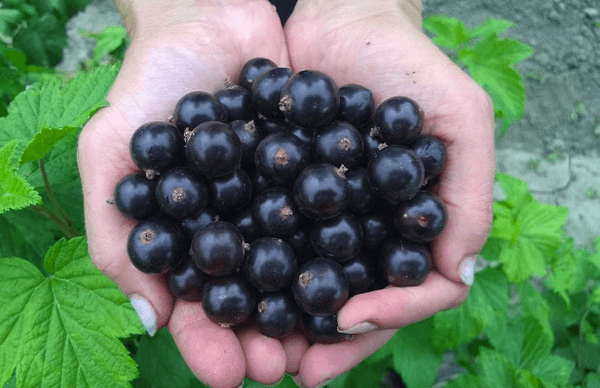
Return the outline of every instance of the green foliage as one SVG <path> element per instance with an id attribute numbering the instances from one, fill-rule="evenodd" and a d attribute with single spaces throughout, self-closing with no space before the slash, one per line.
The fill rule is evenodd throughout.
<path id="1" fill-rule="evenodd" d="M 500 34 L 512 26 L 513 22 L 491 18 L 479 26 L 473 29 L 468 29 L 460 19 L 444 16 L 436 15 L 425 18 L 423 22 L 423 27 L 434 34 L 433 42 L 438 45 L 450 51 L 451 56 L 456 63 L 466 68 L 472 78 L 476 81 L 488 92 L 494 104 L 496 117 L 501 120 L 500 135 L 504 135 L 510 126 L 521 118 L 525 108 L 525 91 L 522 76 L 514 69 L 515 65 L 533 54 L 533 48 L 517 40 L 499 38 Z"/>
<path id="2" fill-rule="evenodd" d="M 125 28 L 121 26 L 107 26 L 101 33 L 96 33 L 82 30 L 81 35 L 89 39 L 95 39 L 97 42 L 94 49 L 92 58 L 88 61 L 87 66 L 89 67 L 98 66 L 104 57 L 111 57 L 120 60 L 122 60 L 129 43 L 127 32 Z"/>

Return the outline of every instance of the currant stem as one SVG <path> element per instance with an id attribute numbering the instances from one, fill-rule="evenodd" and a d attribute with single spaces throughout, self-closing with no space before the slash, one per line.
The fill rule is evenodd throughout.
<path id="1" fill-rule="evenodd" d="M 49 220 L 59 227 L 59 228 L 68 239 L 73 238 L 78 236 L 78 232 L 69 224 L 66 223 L 66 222 L 44 205 L 35 205 L 30 207 L 30 209 L 39 215 Z"/>
<path id="2" fill-rule="evenodd" d="M 45 188 L 48 196 L 51 202 L 53 207 L 54 207 L 58 214 L 67 225 L 70 226 L 72 225 L 72 221 L 68 215 L 63 211 L 54 194 L 52 188 L 50 184 L 43 159 L 39 159 L 38 162 L 42 178 L 43 178 Z"/>

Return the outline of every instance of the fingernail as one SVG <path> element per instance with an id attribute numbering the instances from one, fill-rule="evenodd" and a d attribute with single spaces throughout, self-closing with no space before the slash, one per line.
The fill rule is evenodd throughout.
<path id="1" fill-rule="evenodd" d="M 138 315 L 142 324 L 146 330 L 149 336 L 154 336 L 157 330 L 157 321 L 156 314 L 152 306 L 148 300 L 140 295 L 136 294 L 132 294 L 130 297 L 130 302 L 134 309 Z"/>
<path id="2" fill-rule="evenodd" d="M 364 322 L 357 324 L 346 330 L 338 330 L 339 333 L 350 334 L 361 334 L 368 333 L 374 331 L 377 327 L 378 326 L 373 323 L 369 322 Z"/>
<path id="3" fill-rule="evenodd" d="M 330 383 L 335 379 L 330 379 L 328 380 L 327 380 L 318 384 L 315 388 L 322 388 L 326 386 L 326 385 Z"/>
<path id="4" fill-rule="evenodd" d="M 475 256 L 467 257 L 461 261 L 458 268 L 460 277 L 464 284 L 471 287 L 474 281 L 474 277 L 475 271 L 474 272 L 476 258 Z"/>
<path id="5" fill-rule="evenodd" d="M 243 381 L 242 382 L 238 387 L 238 388 L 242 388 L 244 386 L 245 380 Z"/>

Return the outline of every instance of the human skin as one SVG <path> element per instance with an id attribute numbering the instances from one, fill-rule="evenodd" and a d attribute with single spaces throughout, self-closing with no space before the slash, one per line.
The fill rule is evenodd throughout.
<path id="1" fill-rule="evenodd" d="M 90 252 L 94 264 L 115 282 L 125 294 L 136 300 L 146 300 L 154 313 L 154 323 L 147 327 L 150 335 L 161 326 L 169 329 L 191 370 L 207 385 L 217 388 L 238 387 L 246 376 L 264 384 L 274 384 L 287 372 L 295 375 L 298 382 L 307 387 L 316 386 L 350 369 L 384 344 L 398 328 L 462 303 L 468 292 L 468 286 L 461 282 L 465 259 L 477 254 L 490 228 L 494 163 L 493 112 L 489 98 L 481 88 L 441 53 L 421 31 L 419 4 L 394 1 L 300 1 L 283 30 L 273 8 L 265 0 L 188 0 L 171 3 L 158 0 L 129 0 L 116 2 L 130 33 L 131 44 L 120 72 L 107 98 L 111 106 L 100 110 L 84 128 L 80 136 L 78 158 L 83 187 L 86 225 Z M 193 90 L 215 91 L 223 87 L 225 80 L 235 82 L 242 65 L 252 57 L 268 57 L 281 67 L 290 67 L 295 71 L 314 69 L 329 73 L 339 84 L 359 83 L 373 90 L 377 104 L 388 97 L 401 94 L 417 100 L 425 112 L 425 132 L 439 136 L 448 146 L 448 163 L 440 184 L 439 194 L 448 205 L 449 221 L 446 229 L 433 246 L 434 269 L 423 285 L 409 288 L 390 288 L 353 297 L 338 314 L 339 330 L 347 330 L 358 324 L 359 331 L 372 333 L 357 335 L 353 341 L 332 345 L 310 345 L 299 332 L 281 341 L 263 336 L 253 327 L 241 327 L 234 330 L 223 328 L 207 319 L 200 304 L 174 300 L 162 277 L 142 274 L 128 260 L 125 242 L 134 222 L 121 216 L 113 205 L 107 204 L 118 180 L 138 170 L 129 157 L 129 139 L 136 128 L 148 121 L 166 120 L 180 97 Z"/>

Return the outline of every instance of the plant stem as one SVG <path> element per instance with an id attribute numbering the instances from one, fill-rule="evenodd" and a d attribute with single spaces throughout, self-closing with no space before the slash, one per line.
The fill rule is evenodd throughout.
<path id="1" fill-rule="evenodd" d="M 70 226 L 72 225 L 72 221 L 68 215 L 63 211 L 54 194 L 52 188 L 50 184 L 43 159 L 38 160 L 40 170 L 44 183 L 45 188 L 49 198 L 53 206 L 58 213 L 59 216 L 63 219 L 66 224 Z"/>
<path id="2" fill-rule="evenodd" d="M 63 233 L 67 238 L 73 238 L 78 236 L 78 232 L 72 226 L 56 215 L 56 214 L 46 207 L 42 205 L 34 205 L 29 208 L 37 214 L 46 218 L 58 226 Z"/>
<path id="3" fill-rule="evenodd" d="M 583 342 L 583 330 L 586 319 L 590 309 L 589 305 L 588 305 L 582 317 L 579 327 L 579 342 L 577 354 L 577 359 L 578 367 L 581 368 L 582 364 L 582 358 L 581 353 Z"/>

